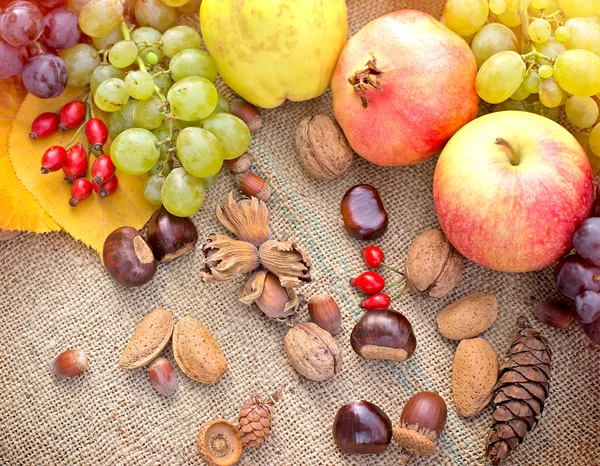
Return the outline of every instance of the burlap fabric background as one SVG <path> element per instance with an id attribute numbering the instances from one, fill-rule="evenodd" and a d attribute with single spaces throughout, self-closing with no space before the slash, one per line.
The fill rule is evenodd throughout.
<path id="1" fill-rule="evenodd" d="M 483 465 L 484 433 L 490 422 L 491 407 L 469 421 L 456 416 L 451 399 L 451 369 L 456 343 L 443 339 L 436 330 L 434 316 L 443 306 L 469 293 L 483 291 L 497 293 L 500 306 L 499 320 L 484 335 L 501 355 L 514 335 L 517 315 L 526 314 L 550 340 L 554 354 L 551 394 L 541 423 L 507 464 L 517 465 L 598 466 L 600 454 L 600 350 L 588 342 L 576 324 L 564 331 L 548 329 L 532 316 L 533 300 L 557 297 L 550 269 L 525 275 L 498 274 L 467 262 L 462 283 L 445 299 L 431 301 L 410 293 L 393 305 L 411 320 L 419 342 L 414 356 L 403 365 L 361 359 L 351 349 L 348 336 L 359 315 L 360 295 L 349 288 L 348 279 L 365 269 L 359 252 L 365 245 L 346 236 L 339 221 L 338 204 L 346 189 L 360 182 L 370 182 L 379 189 L 390 216 L 389 232 L 378 243 L 385 249 L 389 263 L 402 264 L 409 244 L 420 232 L 438 225 L 432 202 L 431 183 L 435 159 L 416 167 L 385 169 L 372 166 L 358 158 L 349 172 L 340 182 L 316 182 L 304 175 L 295 156 L 294 129 L 304 116 L 331 112 L 330 94 L 306 103 L 290 103 L 264 113 L 264 128 L 253 138 L 254 168 L 273 188 L 271 227 L 278 238 L 293 238 L 308 249 L 314 263 L 314 283 L 301 289 L 306 296 L 319 292 L 331 293 L 343 309 L 343 329 L 337 338 L 344 350 L 344 370 L 330 382 L 314 383 L 301 378 L 289 365 L 282 344 L 286 327 L 265 317 L 257 308 L 248 308 L 236 300 L 243 280 L 218 286 L 203 285 L 198 278 L 203 258 L 199 249 L 160 270 L 153 281 L 140 290 L 124 289 L 113 283 L 93 253 L 62 232 L 43 236 L 25 235 L 0 245 L 0 464 L 174 465 L 202 464 L 194 445 L 200 425 L 218 416 L 235 422 L 239 406 L 253 393 L 269 393 L 280 387 L 282 392 L 271 437 L 262 449 L 244 452 L 241 465 L 396 465 L 398 450 L 393 444 L 385 454 L 373 457 L 342 455 L 330 435 L 333 419 L 339 406 L 356 399 L 369 399 L 387 412 L 395 425 L 405 401 L 418 390 L 436 390 L 448 401 L 449 420 L 434 457 L 413 460 L 415 465 Z M 124 372 L 117 367 L 118 357 L 140 318 L 158 305 L 171 311 L 177 319 L 189 314 L 207 325 L 218 340 L 230 365 L 227 374 L 213 386 L 199 385 L 178 371 L 179 391 L 168 399 L 155 394 L 148 381 L 146 369 Z M 376 16 L 405 7 L 417 7 L 439 17 L 443 1 L 349 0 L 351 34 Z M 92 365 L 84 376 L 69 380 L 54 378 L 48 366 L 57 353 L 72 347 L 85 349 Z M 215 207 L 234 186 L 227 172 L 209 192 L 204 208 L 194 219 L 202 238 L 212 232 L 225 232 L 215 219 Z M 170 348 L 164 354 L 172 360 Z"/>

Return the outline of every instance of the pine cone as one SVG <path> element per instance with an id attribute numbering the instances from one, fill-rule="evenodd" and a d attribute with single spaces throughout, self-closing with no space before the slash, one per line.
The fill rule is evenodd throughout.
<path id="1" fill-rule="evenodd" d="M 256 448 L 263 444 L 266 440 L 270 432 L 272 419 L 271 407 L 263 401 L 261 397 L 255 396 L 252 400 L 244 404 L 240 411 L 238 427 L 238 432 L 244 447 Z"/>
<path id="2" fill-rule="evenodd" d="M 487 441 L 486 454 L 495 466 L 500 464 L 522 443 L 527 432 L 533 429 L 536 425 L 544 408 L 544 403 L 548 395 L 551 370 L 551 352 L 548 341 L 532 328 L 526 318 L 519 318 L 519 334 L 512 343 L 499 369 L 499 379 L 495 389 L 493 421 L 490 434 Z"/>

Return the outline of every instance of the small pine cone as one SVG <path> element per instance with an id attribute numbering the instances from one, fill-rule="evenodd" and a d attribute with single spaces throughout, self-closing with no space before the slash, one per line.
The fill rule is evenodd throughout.
<path id="1" fill-rule="evenodd" d="M 261 397 L 254 397 L 252 400 L 244 404 L 240 411 L 238 427 L 238 433 L 243 443 L 244 447 L 255 448 L 263 444 L 266 440 L 271 430 L 272 416 L 270 406 L 263 401 Z"/>
<path id="2" fill-rule="evenodd" d="M 526 433 L 535 427 L 544 409 L 544 404 L 549 392 L 549 386 L 551 371 L 551 352 L 548 341 L 532 328 L 527 320 L 523 318 L 518 321 L 520 329 L 517 337 L 512 343 L 499 369 L 499 379 L 495 389 L 493 420 L 490 434 L 487 441 L 486 453 L 494 466 L 501 464 L 523 441 Z"/>

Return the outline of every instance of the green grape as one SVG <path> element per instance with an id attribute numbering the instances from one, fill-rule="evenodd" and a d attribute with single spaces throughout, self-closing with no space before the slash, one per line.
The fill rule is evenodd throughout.
<path id="1" fill-rule="evenodd" d="M 528 31 L 529 36 L 534 42 L 538 43 L 542 43 L 547 41 L 551 35 L 552 31 L 552 27 L 548 21 L 544 19 L 538 18 L 533 21 L 530 25 Z"/>
<path id="2" fill-rule="evenodd" d="M 116 43 L 111 49 L 109 55 L 109 60 L 111 64 L 117 68 L 125 68 L 131 65 L 136 61 L 138 54 L 138 48 L 133 40 L 123 40 Z"/>
<path id="3" fill-rule="evenodd" d="M 231 114 L 225 113 L 218 113 L 203 120 L 203 128 L 211 132 L 218 140 L 223 150 L 223 158 L 226 160 L 234 159 L 242 155 L 248 148 L 251 139 L 250 132 L 246 124 L 239 118 Z"/>
<path id="4" fill-rule="evenodd" d="M 530 5 L 534 8 L 540 10 L 546 8 L 548 5 L 548 0 L 531 0 Z"/>
<path id="5" fill-rule="evenodd" d="M 497 104 L 511 97 L 520 86 L 524 79 L 526 72 L 526 67 L 520 55 L 513 51 L 504 51 L 496 54 L 489 58 L 481 67 L 476 78 L 476 88 L 479 95 L 482 99 L 489 103 Z"/>
<path id="6" fill-rule="evenodd" d="M 160 74 L 155 77 L 154 80 L 155 85 L 160 89 L 163 94 L 167 94 L 173 83 L 169 74 L 165 73 L 166 74 Z"/>
<path id="7" fill-rule="evenodd" d="M 590 144 L 590 133 L 584 132 L 577 132 L 573 134 L 573 135 L 578 142 L 585 151 L 593 171 L 596 175 L 600 170 L 600 157 L 593 153 Z"/>
<path id="8" fill-rule="evenodd" d="M 159 62 L 158 57 L 153 51 L 152 53 L 151 51 L 147 53 L 146 58 L 147 63 L 151 65 L 154 65 Z"/>
<path id="9" fill-rule="evenodd" d="M 539 91 L 539 87 L 541 82 L 541 78 L 536 71 L 530 71 L 528 75 L 524 78 L 524 85 L 530 94 L 537 94 Z"/>
<path id="10" fill-rule="evenodd" d="M 90 0 L 81 10 L 79 17 L 79 26 L 84 33 L 91 37 L 102 37 L 111 33 L 115 27 L 119 26 L 124 12 L 124 4 L 119 0 Z"/>
<path id="11" fill-rule="evenodd" d="M 171 134 L 169 126 L 169 122 L 166 118 L 165 121 L 157 128 L 152 131 L 155 135 L 159 141 L 164 141 L 170 138 L 170 134 Z M 167 148 L 164 144 L 160 146 L 161 156 L 166 156 L 167 152 Z M 173 131 L 173 141 L 176 141 L 180 132 L 181 131 Z M 176 123 L 180 123 L 180 121 Z"/>
<path id="12" fill-rule="evenodd" d="M 202 206 L 204 199 L 204 189 L 201 180 L 187 173 L 184 168 L 180 167 L 171 171 L 165 181 L 161 190 L 161 196 L 164 207 L 173 215 L 181 217 L 189 217 L 196 213 Z"/>
<path id="13" fill-rule="evenodd" d="M 72 87 L 80 87 L 88 85 L 93 72 L 101 63 L 100 57 L 95 48 L 89 45 L 79 43 L 72 47 L 63 51 L 60 56 L 66 66 L 68 74 L 68 85 Z"/>
<path id="14" fill-rule="evenodd" d="M 510 28 L 515 28 L 521 25 L 521 18 L 519 14 L 514 10 L 507 8 L 503 13 L 497 16 L 501 23 Z"/>
<path id="15" fill-rule="evenodd" d="M 544 79 L 552 77 L 554 70 L 551 65 L 541 65 L 538 71 L 539 76 Z"/>
<path id="16" fill-rule="evenodd" d="M 220 174 L 220 171 L 215 174 L 205 178 L 201 178 L 200 182 L 201 181 L 203 186 L 205 190 L 213 186 L 216 182 Z"/>
<path id="17" fill-rule="evenodd" d="M 443 13 L 444 24 L 450 29 L 460 36 L 469 36 L 477 32 L 486 22 L 489 11 L 488 0 L 448 0 L 445 5 Z"/>
<path id="18" fill-rule="evenodd" d="M 158 142 L 154 134 L 145 129 L 139 128 L 133 128 L 126 130 L 117 136 L 111 144 L 110 151 L 111 158 L 117 169 L 127 174 L 138 175 L 149 171 L 157 161 L 159 157 L 159 152 L 156 146 Z"/>
<path id="19" fill-rule="evenodd" d="M 213 115 L 219 113 L 231 113 L 230 105 L 226 98 L 219 93 L 218 96 L 218 100 L 217 105 L 215 109 L 211 115 Z"/>
<path id="20" fill-rule="evenodd" d="M 589 134 L 589 144 L 592 152 L 598 157 L 600 157 L 600 123 L 595 126 Z"/>
<path id="21" fill-rule="evenodd" d="M 175 9 L 166 5 L 160 0 L 145 0 L 143 1 L 137 1 L 135 5 L 135 16 L 137 23 L 141 26 L 151 27 L 163 33 L 168 29 L 175 26 L 177 22 L 177 14 Z"/>
<path id="22" fill-rule="evenodd" d="M 495 112 L 512 110 L 519 111 L 527 111 L 525 107 L 526 102 L 522 101 L 517 101 L 510 99 L 493 106 L 492 111 Z"/>
<path id="23" fill-rule="evenodd" d="M 129 95 L 125 87 L 125 84 L 123 80 L 116 78 L 109 78 L 99 85 L 94 94 L 94 103 L 102 110 L 108 112 L 114 112 L 124 107 L 127 103 L 129 99 Z"/>
<path id="24" fill-rule="evenodd" d="M 133 116 L 135 124 L 139 127 L 144 129 L 153 130 L 161 126 L 165 118 L 164 109 L 164 105 L 158 95 L 155 95 L 150 98 L 139 102 L 136 106 Z"/>
<path id="25" fill-rule="evenodd" d="M 215 64 L 211 57 L 205 52 L 194 49 L 188 49 L 177 53 L 171 60 L 169 67 L 173 80 L 178 81 L 187 77 L 198 76 L 206 79 L 214 83 L 217 76 L 217 69 Z"/>
<path id="26" fill-rule="evenodd" d="M 510 98 L 516 101 L 519 101 L 527 99 L 530 95 L 531 94 L 528 90 L 524 79 L 523 81 L 519 87 L 513 94 Z"/>
<path id="27" fill-rule="evenodd" d="M 564 26 L 559 26 L 555 31 L 555 38 L 561 42 L 565 43 L 568 42 L 571 37 L 571 33 L 568 27 Z"/>
<path id="28" fill-rule="evenodd" d="M 574 95 L 583 96 L 591 96 L 600 92 L 600 56 L 586 50 L 579 50 L 568 50 L 560 55 L 556 60 L 554 67 L 554 78 L 561 87 L 567 92 Z"/>
<path id="29" fill-rule="evenodd" d="M 148 53 L 154 53 L 160 61 L 164 56 L 162 49 L 157 43 L 161 40 L 161 33 L 156 29 L 149 27 L 141 27 L 133 30 L 131 34 L 131 39 L 138 45 L 140 58 L 146 62 Z M 151 46 L 146 47 L 147 44 L 156 44 Z"/>
<path id="30" fill-rule="evenodd" d="M 178 53 L 187 49 L 200 49 L 201 45 L 200 35 L 195 30 L 188 26 L 181 25 L 172 28 L 163 33 L 161 40 L 163 44 L 163 51 L 166 56 L 170 58 L 174 57 Z"/>
<path id="31" fill-rule="evenodd" d="M 120 110 L 110 113 L 107 123 L 110 138 L 115 139 L 119 134 L 128 129 L 134 128 L 135 124 L 133 120 L 133 113 L 138 101 L 130 98 L 126 105 Z"/>
<path id="32" fill-rule="evenodd" d="M 216 107 L 218 99 L 218 93 L 214 85 L 206 79 L 199 77 L 189 77 L 176 82 L 171 88 L 168 93 L 168 100 L 171 106 L 171 110 L 174 115 L 183 120 L 189 121 L 200 120 L 210 115 Z"/>
<path id="33" fill-rule="evenodd" d="M 562 10 L 567 16 L 572 18 L 577 17 L 583 17 L 599 15 L 600 13 L 600 2 L 597 0 L 558 0 L 559 5 Z"/>
<path id="34" fill-rule="evenodd" d="M 162 205 L 161 191 L 165 180 L 166 173 L 164 176 L 159 176 L 155 174 L 147 179 L 144 185 L 144 195 L 147 201 L 154 205 Z"/>
<path id="35" fill-rule="evenodd" d="M 151 175 L 158 175 L 167 176 L 172 169 L 171 164 L 167 162 L 166 149 L 165 150 L 164 155 L 162 151 L 157 162 L 151 169 L 148 173 Z M 161 145 L 161 148 L 165 146 Z"/>
<path id="36" fill-rule="evenodd" d="M 504 25 L 499 23 L 489 23 L 484 26 L 474 37 L 471 44 L 471 48 L 476 59 L 479 69 L 487 59 L 499 52 L 506 51 L 520 52 L 519 42 L 515 34 L 511 29 Z"/>
<path id="37" fill-rule="evenodd" d="M 188 173 L 199 178 L 205 178 L 215 174 L 220 170 L 223 164 L 223 150 L 217 138 L 210 132 L 201 128 L 189 127 L 182 130 L 179 135 L 177 141 L 177 155 L 182 165 Z"/>
<path id="38" fill-rule="evenodd" d="M 560 7 L 559 8 L 558 0 L 546 0 L 548 1 L 548 5 L 544 9 L 544 14 L 547 15 L 551 15 L 555 13 Z"/>
<path id="39" fill-rule="evenodd" d="M 541 103 L 545 106 L 549 108 L 554 108 L 560 106 L 563 99 L 563 92 L 554 79 L 550 78 L 546 79 L 543 79 L 539 87 L 539 98 Z"/>
<path id="40" fill-rule="evenodd" d="M 564 44 L 553 37 L 550 37 L 547 41 L 536 45 L 536 50 L 540 53 L 550 58 L 555 58 L 557 57 L 566 50 L 565 44 Z"/>
<path id="41" fill-rule="evenodd" d="M 489 8 L 492 13 L 498 15 L 504 13 L 507 7 L 506 1 L 504 0 L 489 0 Z"/>
<path id="42" fill-rule="evenodd" d="M 566 101 L 565 108 L 567 117 L 572 124 L 577 127 L 583 129 L 592 127 L 598 119 L 599 113 L 599 109 L 597 103 L 592 97 L 572 96 Z"/>
<path id="43" fill-rule="evenodd" d="M 572 18 L 567 21 L 562 29 L 566 29 L 568 33 L 568 36 L 565 42 L 568 49 L 583 49 L 594 53 L 600 56 L 600 24 L 592 18 Z M 558 39 L 558 30 L 562 28 L 558 28 L 556 33 Z"/>
<path id="44" fill-rule="evenodd" d="M 110 33 L 105 36 L 92 38 L 92 41 L 95 47 L 99 50 L 107 50 L 111 48 L 115 44 L 121 40 L 123 40 L 122 30 L 119 23 L 119 25 L 113 29 Z"/>
<path id="45" fill-rule="evenodd" d="M 125 86 L 130 96 L 138 100 L 143 100 L 148 99 L 153 95 L 155 90 L 154 85 L 154 80 L 149 74 L 139 70 L 134 71 L 130 71 L 125 78 Z"/>
<path id="46" fill-rule="evenodd" d="M 125 74 L 123 71 L 116 68 L 111 65 L 101 65 L 96 68 L 93 72 L 90 79 L 90 89 L 93 95 L 97 88 L 101 83 L 110 78 L 125 79 Z"/>
<path id="47" fill-rule="evenodd" d="M 532 112 L 550 119 L 556 122 L 559 116 L 559 111 L 558 107 L 548 108 L 538 101 L 536 101 L 531 105 L 530 110 Z"/>
<path id="48" fill-rule="evenodd" d="M 68 0 L 67 6 L 78 14 L 80 13 L 82 8 L 90 1 L 88 0 Z"/>

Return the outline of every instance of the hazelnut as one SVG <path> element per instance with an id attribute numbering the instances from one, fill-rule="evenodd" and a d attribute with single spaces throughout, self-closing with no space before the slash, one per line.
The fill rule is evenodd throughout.
<path id="1" fill-rule="evenodd" d="M 217 419 L 204 424 L 200 429 L 197 440 L 197 445 L 198 451 L 203 460 L 210 466 L 229 466 L 235 464 L 239 459 L 242 453 L 243 447 L 242 442 L 234 425 L 222 419 Z"/>
<path id="2" fill-rule="evenodd" d="M 287 353 L 290 362 L 296 371 L 308 379 L 315 381 L 323 381 L 334 377 L 342 369 L 342 362 L 341 349 L 331 334 L 314 323 L 298 323 L 291 328 L 287 333 L 284 339 L 284 347 Z"/>
<path id="3" fill-rule="evenodd" d="M 56 375 L 63 377 L 71 377 L 79 375 L 86 371 L 88 367 L 88 360 L 85 352 L 79 349 L 72 349 L 63 352 L 54 359 L 51 365 L 51 371 Z"/>
<path id="4" fill-rule="evenodd" d="M 159 357 L 150 364 L 148 370 L 149 377 L 152 387 L 160 394 L 164 396 L 170 396 L 177 390 L 178 380 L 172 364 L 164 357 Z"/>
<path id="5" fill-rule="evenodd" d="M 156 260 L 160 262 L 169 262 L 191 251 L 196 245 L 198 238 L 198 232 L 193 222 L 188 217 L 178 217 L 171 214 L 163 207 L 162 207 L 154 213 L 149 221 L 147 233 L 147 240 Z"/>
<path id="6" fill-rule="evenodd" d="M 251 168 L 252 160 L 248 152 L 246 152 L 239 157 L 235 159 L 228 160 L 224 160 L 224 164 L 231 172 L 235 174 L 239 174 L 247 172 Z"/>
<path id="7" fill-rule="evenodd" d="M 463 258 L 450 243 L 441 230 L 433 229 L 425 232 L 418 237 L 409 248 L 405 268 L 405 275 L 408 285 L 411 290 L 433 298 L 440 298 L 451 292 L 460 281 L 463 267 Z"/>
<path id="8" fill-rule="evenodd" d="M 230 107 L 231 113 L 241 119 L 248 127 L 251 133 L 255 133 L 262 127 L 262 117 L 259 109 L 252 104 L 240 98 L 233 98 L 230 103 Z"/>
<path id="9" fill-rule="evenodd" d="M 265 202 L 271 198 L 271 189 L 265 180 L 253 173 L 243 173 L 237 175 L 236 178 L 241 190 L 247 197 L 254 197 Z"/>
<path id="10" fill-rule="evenodd" d="M 353 153 L 341 129 L 333 117 L 324 115 L 308 117 L 301 121 L 296 130 L 296 144 L 300 162 L 306 172 L 314 178 L 320 180 L 330 180 L 342 177 L 351 165 Z"/>
<path id="11" fill-rule="evenodd" d="M 308 303 L 308 311 L 311 320 L 319 326 L 333 335 L 337 334 L 339 331 L 341 326 L 342 318 L 339 308 L 334 299 L 329 295 L 318 295 L 311 297 Z"/>
<path id="12" fill-rule="evenodd" d="M 570 308 L 560 303 L 554 302 L 538 302 L 535 307 L 535 314 L 541 321 L 554 328 L 563 329 L 569 327 L 573 319 L 573 313 Z"/>

